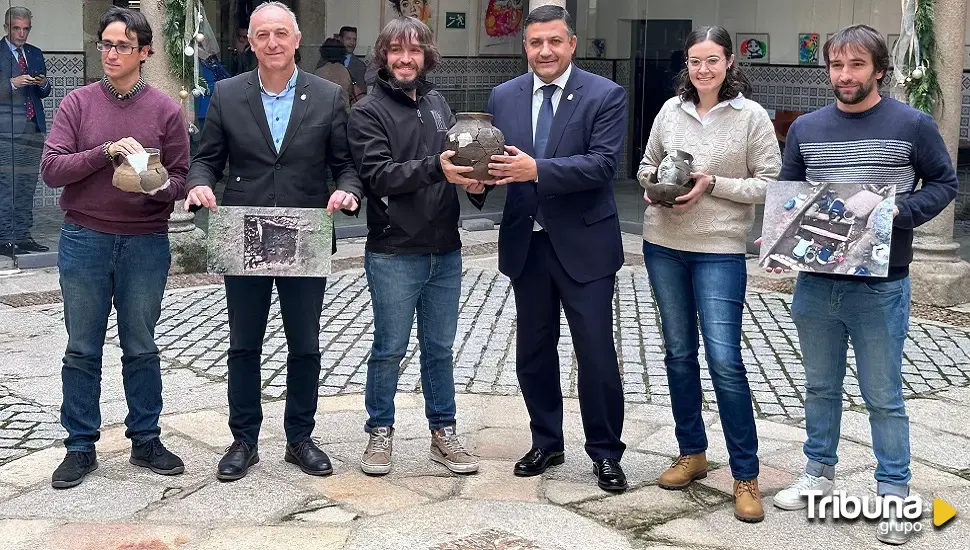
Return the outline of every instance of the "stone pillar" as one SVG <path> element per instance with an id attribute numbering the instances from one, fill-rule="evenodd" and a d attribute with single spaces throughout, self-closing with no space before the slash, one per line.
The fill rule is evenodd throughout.
<path id="1" fill-rule="evenodd" d="M 529 0 L 529 12 L 540 6 L 552 4 L 565 8 L 566 6 L 566 0 Z M 570 14 L 575 20 L 576 14 L 572 13 Z"/>
<path id="2" fill-rule="evenodd" d="M 301 59 L 300 67 L 305 71 L 313 72 L 320 58 L 319 48 L 327 38 L 325 22 L 325 2 L 321 1 L 304 2 L 298 4 L 297 18 L 302 36 L 300 45 Z"/>
<path id="3" fill-rule="evenodd" d="M 85 0 L 82 6 L 83 29 L 85 61 L 85 78 L 87 83 L 99 80 L 103 75 L 103 70 L 101 64 L 101 53 L 97 51 L 95 44 L 99 27 L 101 15 L 112 5 L 111 0 Z"/>
<path id="4" fill-rule="evenodd" d="M 169 220 L 169 232 L 172 254 L 171 273 L 189 273 L 206 271 L 206 253 L 204 243 L 205 233 L 194 224 L 195 213 L 183 212 L 183 201 L 176 201 L 174 211 Z M 141 1 L 140 11 L 145 15 L 153 30 L 153 45 L 154 53 L 143 66 L 143 76 L 146 82 L 173 97 L 176 101 L 180 101 L 178 93 L 182 88 L 182 84 L 170 71 L 168 58 L 163 46 L 165 40 L 162 34 L 164 2 L 158 0 Z M 194 120 L 194 103 L 190 97 L 183 102 L 187 120 Z"/>
<path id="5" fill-rule="evenodd" d="M 914 261 L 911 266 L 913 302 L 947 306 L 970 302 L 970 264 L 960 259 L 959 245 L 953 241 L 954 214 L 955 207 L 952 202 L 940 215 L 915 231 L 914 246 Z M 936 0 L 934 21 L 936 33 L 937 57 L 934 62 L 942 92 L 943 104 L 935 117 L 955 167 L 957 159 L 962 91 L 963 56 L 967 15 L 967 0 Z"/>

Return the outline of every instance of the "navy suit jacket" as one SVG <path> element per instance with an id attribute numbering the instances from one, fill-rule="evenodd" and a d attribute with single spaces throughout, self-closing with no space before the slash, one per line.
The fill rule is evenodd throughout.
<path id="1" fill-rule="evenodd" d="M 499 270 L 514 280 L 521 274 L 527 258 L 537 207 L 541 206 L 545 228 L 558 259 L 569 276 L 578 282 L 584 283 L 617 273 L 624 260 L 613 183 L 620 163 L 627 126 L 627 95 L 625 90 L 612 81 L 584 71 L 574 66 L 561 96 L 547 143 L 548 158 L 536 159 L 538 180 L 507 184 L 507 195 L 499 236 Z M 533 74 L 527 73 L 493 89 L 488 104 L 488 112 L 494 115 L 493 124 L 503 132 L 507 143 L 534 157 L 532 120 Z"/>
<path id="2" fill-rule="evenodd" d="M 46 121 L 42 99 L 50 96 L 52 89 L 50 78 L 44 87 L 32 85 L 13 90 L 10 84 L 10 79 L 21 74 L 20 66 L 10 50 L 7 39 L 3 37 L 0 41 L 0 134 L 18 136 L 22 134 L 26 119 L 26 101 L 32 102 L 35 110 L 35 118 L 40 132 L 46 133 Z M 23 50 L 29 73 L 48 73 L 43 53 L 38 47 L 25 43 Z"/>

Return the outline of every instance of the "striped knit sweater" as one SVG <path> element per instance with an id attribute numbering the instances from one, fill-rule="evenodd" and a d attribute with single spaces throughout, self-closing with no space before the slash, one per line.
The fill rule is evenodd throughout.
<path id="1" fill-rule="evenodd" d="M 933 118 L 894 99 L 884 97 L 879 103 L 862 113 L 846 113 L 831 105 L 800 117 L 792 124 L 787 136 L 783 165 L 779 181 L 794 181 L 895 184 L 898 214 L 894 221 L 888 281 L 908 276 L 908 266 L 912 260 L 913 229 L 929 221 L 943 210 L 956 197 L 958 182 L 951 159 Z M 923 185 L 915 191 L 915 183 L 920 180 Z M 825 275 L 841 279 L 848 276 Z"/>

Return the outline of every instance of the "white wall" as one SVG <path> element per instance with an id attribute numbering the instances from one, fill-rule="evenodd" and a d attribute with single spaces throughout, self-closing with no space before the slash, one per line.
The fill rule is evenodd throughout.
<path id="1" fill-rule="evenodd" d="M 869 24 L 886 34 L 898 34 L 901 16 L 899 0 L 577 0 L 577 13 L 573 14 L 579 36 L 578 56 L 585 55 L 587 38 L 602 38 L 606 40 L 608 58 L 628 58 L 631 50 L 633 20 L 654 19 L 690 19 L 694 25 L 717 24 L 724 26 L 733 34 L 740 32 L 769 32 L 771 63 L 798 64 L 797 34 L 801 32 L 818 32 L 824 44 L 825 35 L 852 24 L 861 23 Z M 436 37 L 443 54 L 449 56 L 477 56 L 477 32 L 482 1 L 476 0 L 437 0 L 439 4 Z M 326 21 L 327 37 L 344 25 L 358 26 L 358 55 L 365 55 L 373 45 L 379 32 L 382 6 L 390 4 L 385 0 L 326 0 Z M 467 16 L 466 31 L 445 29 L 445 15 L 447 11 L 465 12 Z M 46 4 L 73 5 L 76 0 L 32 0 L 28 4 L 46 5 L 44 10 L 63 13 L 64 7 L 48 8 Z M 75 23 L 61 23 L 79 36 Z M 970 44 L 970 16 L 968 16 L 966 44 Z"/>
<path id="2" fill-rule="evenodd" d="M 0 2 L 3 13 L 12 5 L 26 6 L 33 14 L 32 28 L 28 41 L 45 51 L 62 51 L 79 52 L 83 50 L 82 0 L 16 0 Z"/>

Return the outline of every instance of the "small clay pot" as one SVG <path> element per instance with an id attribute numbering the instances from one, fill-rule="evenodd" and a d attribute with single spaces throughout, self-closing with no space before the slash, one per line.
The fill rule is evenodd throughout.
<path id="1" fill-rule="evenodd" d="M 694 185 L 695 181 L 690 175 L 694 170 L 692 163 L 693 156 L 681 150 L 675 150 L 667 154 L 654 174 L 649 178 L 641 181 L 651 202 L 667 207 L 672 207 L 676 204 L 676 199 L 690 192 Z"/>
<path id="2" fill-rule="evenodd" d="M 150 154 L 146 172 L 136 173 L 134 168 L 128 163 L 122 155 L 116 155 L 113 162 L 114 170 L 112 181 L 113 186 L 126 192 L 141 193 L 148 193 L 162 187 L 168 179 L 168 174 L 161 162 L 159 149 L 146 147 L 145 152 Z"/>
<path id="3" fill-rule="evenodd" d="M 474 168 L 472 172 L 461 174 L 466 178 L 483 181 L 496 179 L 488 173 L 488 166 L 491 155 L 502 155 L 505 151 L 505 143 L 504 134 L 497 128 L 492 125 L 493 114 L 485 113 L 462 112 L 456 114 L 457 122 L 448 132 L 445 145 L 446 149 L 456 151 L 455 155 L 450 159 L 453 164 L 460 166 L 470 166 Z"/>

